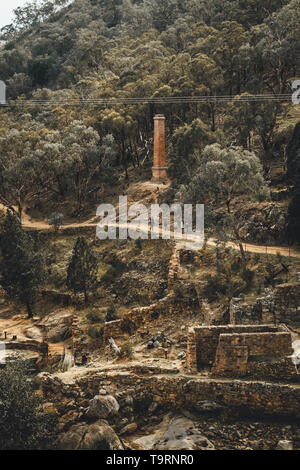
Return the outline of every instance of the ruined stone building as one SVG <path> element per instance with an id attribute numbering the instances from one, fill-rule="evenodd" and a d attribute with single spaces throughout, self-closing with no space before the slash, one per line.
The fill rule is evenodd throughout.
<path id="1" fill-rule="evenodd" d="M 257 369 L 261 376 L 269 377 L 273 375 L 280 375 L 285 378 L 293 373 L 293 364 L 289 357 L 292 353 L 292 341 L 291 334 L 284 325 L 278 327 L 270 325 L 225 325 L 223 326 L 196 326 L 189 329 L 187 344 L 187 366 L 190 372 L 197 373 L 206 368 L 212 375 L 221 376 L 238 376 L 238 377 L 255 375 Z"/>

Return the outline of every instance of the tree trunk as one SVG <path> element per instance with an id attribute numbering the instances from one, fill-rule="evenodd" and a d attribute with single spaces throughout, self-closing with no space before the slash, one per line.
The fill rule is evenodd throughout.
<path id="1" fill-rule="evenodd" d="M 30 320 L 33 316 L 33 314 L 31 306 L 29 300 L 28 302 L 27 300 L 26 305 L 28 316 L 28 317 Z"/>

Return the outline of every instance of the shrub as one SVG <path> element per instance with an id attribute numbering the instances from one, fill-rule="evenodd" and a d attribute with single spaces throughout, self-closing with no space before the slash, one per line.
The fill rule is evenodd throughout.
<path id="1" fill-rule="evenodd" d="M 133 320 L 130 319 L 125 317 L 122 322 L 122 330 L 124 333 L 133 334 L 136 329 L 137 329 L 136 325 Z"/>
<path id="2" fill-rule="evenodd" d="M 86 316 L 87 320 L 91 323 L 100 323 L 104 321 L 104 317 L 103 313 L 102 313 L 98 311 L 89 311 Z"/>
<path id="3" fill-rule="evenodd" d="M 41 412 L 41 400 L 36 394 L 34 390 L 37 386 L 37 381 L 29 379 L 26 369 L 23 363 L 14 361 L 13 363 L 7 364 L 5 369 L 0 371 L 0 450 L 30 450 L 51 448 L 54 438 L 54 431 L 56 422 L 54 415 Z"/>
<path id="4" fill-rule="evenodd" d="M 131 342 L 130 341 L 126 341 L 128 342 L 123 343 L 120 349 L 120 357 L 124 358 L 128 358 L 128 359 L 132 357 L 133 355 L 133 346 Z"/>
<path id="5" fill-rule="evenodd" d="M 55 232 L 59 232 L 58 231 L 60 227 L 63 223 L 64 222 L 64 218 L 63 214 L 54 212 L 55 213 L 52 213 L 49 219 L 49 220 L 48 224 L 53 226 Z"/>
<path id="6" fill-rule="evenodd" d="M 103 335 L 103 327 L 100 327 L 92 326 L 88 328 L 87 332 L 88 336 L 92 339 L 101 339 Z"/>
<path id="7" fill-rule="evenodd" d="M 118 317 L 115 306 L 114 305 L 112 301 L 111 303 L 107 310 L 106 315 L 106 322 L 110 322 L 118 319 Z"/>
<path id="8" fill-rule="evenodd" d="M 101 281 L 108 283 L 112 282 L 115 278 L 117 274 L 117 270 L 115 267 L 111 266 L 109 266 L 109 267 L 103 276 L 101 277 Z"/>
<path id="9" fill-rule="evenodd" d="M 142 243 L 141 239 L 137 239 L 136 241 L 135 239 L 135 244 L 137 249 L 140 251 L 142 251 L 143 247 L 142 248 Z"/>

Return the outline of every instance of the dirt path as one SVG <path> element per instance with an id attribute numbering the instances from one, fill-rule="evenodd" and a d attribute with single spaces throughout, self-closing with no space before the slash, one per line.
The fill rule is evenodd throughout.
<path id="1" fill-rule="evenodd" d="M 259 245 L 247 243 L 243 243 L 243 245 L 245 252 L 273 255 L 277 255 L 278 253 L 282 256 L 287 257 L 300 258 L 300 247 L 298 246 L 287 247 L 283 246 L 275 246 Z M 23 224 L 23 228 L 38 230 L 49 230 L 49 226 L 46 222 L 33 221 L 28 218 Z M 98 223 L 99 222 L 95 222 L 95 216 L 94 218 L 81 223 L 76 223 L 64 225 L 60 230 L 66 230 L 70 228 L 91 227 L 97 227 Z M 239 250 L 238 244 L 231 242 L 227 242 L 226 245 L 231 247 L 234 249 Z M 213 238 L 209 238 L 207 242 L 208 246 L 216 246 L 216 242 Z M 145 226 L 141 226 L 142 230 L 149 233 L 149 227 Z M 185 244 L 184 240 L 179 240 L 178 242 L 179 246 Z M 125 227 L 125 224 L 117 224 L 117 227 Z M 194 237 L 194 241 L 196 242 L 198 238 Z M 111 223 L 110 226 L 114 226 Z"/>
<path id="2" fill-rule="evenodd" d="M 244 250 L 247 252 L 253 253 L 273 255 L 277 255 L 278 253 L 282 256 L 287 257 L 300 258 L 300 246 L 294 246 L 290 247 L 282 246 L 272 246 L 258 245 L 251 243 L 243 243 Z M 40 221 L 31 219 L 24 209 L 22 217 L 22 225 L 25 229 L 32 230 L 49 230 L 50 227 L 47 221 Z M 96 216 L 95 216 L 87 220 L 79 223 L 64 224 L 61 228 L 62 231 L 72 229 L 87 227 L 97 227 L 100 219 Z M 159 189 L 158 184 L 150 183 L 146 187 L 148 189 Z M 238 244 L 231 242 L 227 242 L 227 245 L 234 249 L 239 250 Z M 216 246 L 216 239 L 211 238 L 206 242 L 210 246 Z M 128 194 L 129 198 L 132 194 L 136 195 L 138 189 L 143 189 L 136 184 L 131 194 Z M 143 225 L 140 228 L 145 234 L 150 232 L 148 225 Z M 183 240 L 176 240 L 178 247 L 184 247 L 185 241 Z M 117 223 L 111 223 L 110 226 L 116 225 L 116 227 L 124 227 L 126 225 Z M 191 242 L 198 242 L 197 236 L 192 235 Z M 145 200 L 134 201 L 136 204 L 141 203 Z M 6 209 L 1 204 L 0 205 L 0 209 Z M 145 190 L 145 184 L 142 188 Z"/>

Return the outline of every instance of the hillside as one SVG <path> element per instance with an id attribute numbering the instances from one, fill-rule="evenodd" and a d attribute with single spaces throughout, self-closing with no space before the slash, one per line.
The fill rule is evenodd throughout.
<path id="1" fill-rule="evenodd" d="M 133 453 L 138 450 L 265 450 L 300 449 L 300 388 L 299 384 L 300 302 L 300 106 L 292 103 L 292 85 L 300 76 L 300 0 L 39 0 L 16 10 L 14 22 L 1 30 L 0 77 L 7 85 L 7 103 L 0 106 L 0 405 L 0 450 L 13 449 L 127 450 Z M 102 218 L 95 213 L 100 203 L 111 204 L 117 219 L 108 225 L 119 235 L 125 224 L 120 217 L 119 197 L 127 196 L 128 205 L 205 204 L 205 236 L 201 248 L 186 244 L 179 235 L 189 233 L 186 221 L 181 225 L 172 214 L 169 221 L 162 218 L 156 226 L 151 211 L 139 226 L 140 239 L 100 239 L 96 230 Z M 142 206 L 128 217 L 132 229 Z M 161 238 L 169 222 L 171 237 Z M 151 166 L 166 176 L 156 179 Z M 193 211 L 190 226 L 196 225 Z"/>

